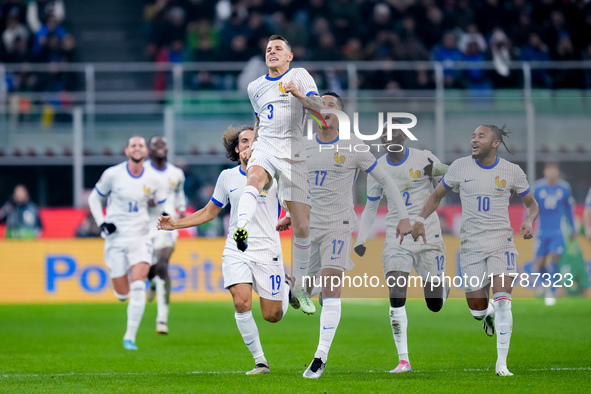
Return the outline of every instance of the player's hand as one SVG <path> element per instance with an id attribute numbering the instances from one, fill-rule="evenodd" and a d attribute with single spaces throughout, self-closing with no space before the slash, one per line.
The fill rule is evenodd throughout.
<path id="1" fill-rule="evenodd" d="M 424 224 L 420 222 L 414 222 L 412 229 L 412 236 L 415 242 L 417 242 L 420 236 L 421 237 L 423 238 L 424 245 L 425 244 L 427 243 L 426 239 L 425 230 Z"/>
<path id="2" fill-rule="evenodd" d="M 402 244 L 404 237 L 412 232 L 412 228 L 409 219 L 403 219 L 401 220 L 400 220 L 396 229 L 396 237 L 397 239 L 399 235 L 400 237 L 400 244 Z"/>
<path id="3" fill-rule="evenodd" d="M 364 256 L 364 255 L 366 251 L 366 246 L 363 244 L 359 244 L 354 247 L 354 251 L 360 256 Z"/>
<path id="4" fill-rule="evenodd" d="M 175 230 L 176 228 L 176 220 L 170 216 L 159 216 L 157 220 L 157 226 L 158 230 Z"/>
<path id="5" fill-rule="evenodd" d="M 285 231 L 289 229 L 291 225 L 291 217 L 284 216 L 281 220 L 280 219 L 276 227 L 276 230 L 280 232 L 281 231 Z"/>
<path id="6" fill-rule="evenodd" d="M 242 152 L 240 153 L 240 157 L 244 162 L 248 162 L 252 154 L 252 148 L 247 148 Z"/>
<path id="7" fill-rule="evenodd" d="M 430 158 L 428 158 L 429 165 L 428 163 L 428 165 L 424 167 L 423 171 L 425 176 L 432 176 L 433 166 L 434 161 Z"/>
<path id="8" fill-rule="evenodd" d="M 115 232 L 116 231 L 116 227 L 115 224 L 105 222 L 100 225 L 101 235 L 103 238 Z"/>
<path id="9" fill-rule="evenodd" d="M 151 207 L 152 208 L 157 206 L 157 204 L 154 199 L 155 198 L 150 198 L 147 202 L 148 207 Z"/>
<path id="10" fill-rule="evenodd" d="M 533 228 L 531 222 L 528 220 L 526 220 L 521 224 L 520 229 L 520 233 L 523 237 L 525 239 L 529 239 L 533 238 Z"/>
<path id="11" fill-rule="evenodd" d="M 285 92 L 290 93 L 295 97 L 305 97 L 305 96 L 297 87 L 293 81 L 289 81 L 288 83 L 284 85 Z"/>

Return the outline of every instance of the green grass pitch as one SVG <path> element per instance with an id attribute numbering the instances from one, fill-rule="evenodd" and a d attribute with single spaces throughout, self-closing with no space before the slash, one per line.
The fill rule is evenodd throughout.
<path id="1" fill-rule="evenodd" d="M 591 302 L 587 299 L 559 299 L 555 307 L 545 307 L 540 299 L 518 299 L 513 302 L 514 326 L 508 365 L 515 377 L 499 377 L 494 374 L 496 355 L 496 339 L 485 336 L 481 324 L 471 317 L 464 300 L 448 300 L 441 313 L 429 312 L 422 299 L 407 301 L 410 358 L 414 372 L 400 375 L 387 374 L 398 362 L 389 322 L 387 300 L 344 300 L 341 319 L 324 375 L 318 380 L 306 380 L 300 376 L 313 357 L 318 341 L 319 313 L 311 317 L 291 309 L 283 321 L 275 324 L 264 322 L 257 304 L 253 312 L 258 325 L 264 350 L 272 371 L 270 375 L 245 376 L 244 372 L 254 367 L 254 363 L 237 330 L 231 303 L 175 303 L 171 304 L 170 336 L 160 336 L 155 333 L 155 304 L 148 304 L 137 338 L 138 352 L 123 350 L 122 345 L 126 313 L 126 304 L 23 305 L 0 306 L 0 392 L 344 392 L 588 392 L 591 373 Z"/>

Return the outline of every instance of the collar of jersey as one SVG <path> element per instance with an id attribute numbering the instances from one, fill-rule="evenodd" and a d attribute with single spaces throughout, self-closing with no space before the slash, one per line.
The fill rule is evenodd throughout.
<path id="1" fill-rule="evenodd" d="M 500 159 L 497 155 L 496 157 L 496 161 L 490 166 L 486 166 L 482 164 L 476 159 L 474 159 L 476 164 L 480 167 L 484 169 L 491 169 L 493 168 L 499 163 Z"/>
<path id="2" fill-rule="evenodd" d="M 399 166 L 405 162 L 408 159 L 409 155 L 410 152 L 408 147 L 406 147 L 406 153 L 404 158 L 400 162 L 396 163 L 390 161 L 388 157 L 388 154 L 386 154 L 386 160 L 389 165 L 394 166 Z"/>
<path id="3" fill-rule="evenodd" d="M 127 171 L 129 175 L 133 178 L 137 178 L 136 179 L 141 177 L 142 176 L 144 172 L 144 168 L 142 166 L 142 171 L 138 176 L 134 176 L 129 170 L 129 163 L 127 163 L 126 166 Z"/>
<path id="4" fill-rule="evenodd" d="M 246 176 L 246 173 L 241 169 L 241 165 L 238 165 L 238 167 L 240 174 L 243 174 L 241 175 Z"/>
<path id="5" fill-rule="evenodd" d="M 166 171 L 167 167 L 167 163 L 165 163 L 165 165 L 164 169 L 160 169 L 156 167 L 153 163 L 154 162 L 150 160 L 150 165 L 156 170 L 160 172 L 162 172 Z"/>
<path id="6" fill-rule="evenodd" d="M 339 141 L 339 136 L 337 135 L 336 139 L 332 140 L 334 141 L 327 142 L 323 142 L 319 140 L 318 135 L 317 133 L 316 135 L 316 139 L 319 144 L 333 144 Z"/>
<path id="7" fill-rule="evenodd" d="M 277 77 L 271 78 L 273 77 L 269 77 L 268 73 L 265 77 L 267 80 L 272 81 L 276 81 L 282 78 L 285 74 L 291 70 L 291 69 L 287 68 L 289 69 L 284 73 Z"/>

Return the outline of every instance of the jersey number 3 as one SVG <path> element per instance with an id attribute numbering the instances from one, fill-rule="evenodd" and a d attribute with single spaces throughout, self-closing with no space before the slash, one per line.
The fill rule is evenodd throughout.
<path id="1" fill-rule="evenodd" d="M 274 109 L 272 104 L 270 104 L 266 107 L 269 109 L 270 113 L 268 116 L 268 119 L 272 119 L 273 117 L 273 109 Z"/>

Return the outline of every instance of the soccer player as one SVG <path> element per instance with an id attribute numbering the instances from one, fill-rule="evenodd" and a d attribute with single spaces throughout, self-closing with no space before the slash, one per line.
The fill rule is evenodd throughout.
<path id="1" fill-rule="evenodd" d="M 309 228 L 310 208 L 310 196 L 303 145 L 304 108 L 319 111 L 322 107 L 322 102 L 317 92 L 316 84 L 308 72 L 302 68 L 289 69 L 293 56 L 288 40 L 279 35 L 271 35 L 266 50 L 266 64 L 269 70 L 268 74 L 250 83 L 248 87 L 248 94 L 256 116 L 252 149 L 243 152 L 244 159 L 248 160 L 247 172 L 247 184 L 242 193 L 237 212 L 237 226 L 233 236 L 239 250 L 244 251 L 248 246 L 249 228 L 255 214 L 258 195 L 271 184 L 273 177 L 278 178 L 280 197 L 285 203 L 292 217 L 294 238 L 292 264 L 292 274 L 295 278 L 294 293 L 298 299 L 304 313 L 311 314 L 315 313 L 315 308 L 303 286 L 302 279 L 307 272 L 310 256 L 310 232 Z"/>
<path id="2" fill-rule="evenodd" d="M 336 115 L 328 114 L 324 116 L 329 129 L 321 129 L 306 145 L 308 176 L 311 187 L 312 200 L 310 225 L 311 231 L 311 260 L 308 275 L 309 279 L 320 273 L 321 283 L 322 309 L 320 319 L 320 335 L 318 347 L 313 360 L 303 374 L 304 378 L 319 378 L 323 373 L 327 360 L 328 353 L 341 318 L 341 286 L 334 286 L 337 282 L 333 277 L 340 279 L 344 271 L 354 267 L 350 258 L 352 242 L 352 231 L 356 224 L 356 216 L 354 209 L 352 188 L 359 170 L 365 171 L 384 189 L 400 219 L 396 228 L 396 235 L 392 234 L 393 239 L 400 234 L 402 238 L 411 231 L 410 221 L 399 190 L 383 169 L 377 166 L 377 162 L 369 147 L 356 137 L 349 140 L 339 140 L 338 120 Z M 322 98 L 325 108 L 343 110 L 342 100 L 336 93 L 326 92 Z"/>
<path id="3" fill-rule="evenodd" d="M 497 156 L 497 150 L 501 144 L 506 146 L 502 138 L 509 134 L 502 129 L 492 125 L 482 125 L 474 131 L 471 142 L 472 156 L 464 157 L 453 162 L 442 180 L 431 195 L 413 225 L 413 237 L 416 242 L 419 237 L 423 237 L 424 243 L 428 242 L 424 224 L 427 218 L 435 211 L 443 197 L 451 190 L 459 192 L 462 206 L 462 221 L 460 247 L 460 263 L 462 274 L 466 277 L 465 282 L 466 299 L 471 312 L 476 320 L 483 321 L 486 334 L 490 336 L 497 332 L 497 351 L 496 374 L 502 376 L 514 375 L 507 369 L 507 358 L 513 323 L 511 308 L 511 295 L 513 279 L 517 272 L 516 262 L 518 253 L 513 242 L 513 234 L 508 213 L 509 200 L 513 192 L 517 193 L 527 208 L 526 217 L 520 227 L 520 233 L 526 240 L 533 237 L 533 224 L 538 215 L 538 207 L 527 181 L 526 176 L 520 167 Z M 492 276 L 493 301 L 489 302 L 489 296 Z"/>
<path id="4" fill-rule="evenodd" d="M 389 209 L 386 219 L 387 232 L 384 250 L 382 256 L 385 277 L 389 288 L 390 307 L 389 311 L 390 321 L 399 358 L 399 365 L 390 373 L 402 373 L 412 371 L 408 356 L 407 333 L 408 321 L 405 306 L 408 280 L 412 267 L 422 277 L 425 300 L 428 308 L 434 312 L 440 311 L 447 296 L 443 283 L 443 276 L 445 272 L 445 246 L 443 242 L 438 215 L 434 213 L 428 217 L 425 224 L 428 242 L 426 245 L 418 245 L 408 238 L 400 244 L 394 240 L 396 225 L 399 219 L 397 211 Z M 447 165 L 442 164 L 438 158 L 430 152 L 406 147 L 401 150 L 407 137 L 400 129 L 392 130 L 392 141 L 387 141 L 387 128 L 385 124 L 381 140 L 387 152 L 378 161 L 378 168 L 382 169 L 395 181 L 412 221 L 416 220 L 421 210 L 431 193 L 433 179 L 439 181 L 448 169 Z M 367 179 L 367 199 L 366 206 L 362 215 L 359 233 L 355 247 L 355 252 L 362 256 L 365 252 L 365 243 L 377 212 L 383 189 L 372 177 Z M 431 281 L 436 275 L 441 279 Z"/>
<path id="5" fill-rule="evenodd" d="M 590 188 L 587 195 L 585 200 L 584 219 L 584 224 L 585 234 L 588 240 L 591 241 L 591 188 Z"/>
<path id="6" fill-rule="evenodd" d="M 543 273 L 550 271 L 557 272 L 557 268 L 565 248 L 562 223 L 564 218 L 568 223 L 569 235 L 572 239 L 575 235 L 573 199 L 570 184 L 559 178 L 560 174 L 558 163 L 550 162 L 545 164 L 544 173 L 544 178 L 538 180 L 534 185 L 534 196 L 540 207 L 538 227 L 534 246 L 536 255 L 538 272 Z M 556 301 L 553 295 L 555 287 L 551 287 L 545 294 L 545 303 L 549 306 L 554 305 Z M 548 262 L 552 268 L 548 270 Z"/>
<path id="7" fill-rule="evenodd" d="M 239 154 L 250 148 L 253 137 L 253 129 L 250 125 L 237 128 L 229 127 L 224 134 L 223 139 L 228 158 L 239 163 L 236 167 L 222 171 L 217 181 L 211 201 L 202 209 L 184 218 L 176 220 L 170 216 L 162 216 L 158 218 L 158 228 L 164 230 L 173 230 L 201 225 L 214 219 L 227 204 L 231 204 L 229 231 L 222 257 L 222 270 L 225 286 L 233 296 L 236 323 L 246 345 L 251 352 L 255 361 L 255 368 L 245 374 L 265 374 L 271 372 L 262 348 L 257 327 L 251 311 L 252 290 L 256 291 L 260 298 L 261 311 L 264 319 L 270 322 L 279 322 L 286 312 L 289 302 L 289 287 L 285 282 L 280 239 L 277 226 L 280 207 L 278 197 L 277 184 L 274 180 L 268 189 L 258 194 L 257 198 L 256 213 L 250 222 L 251 234 L 249 238 L 249 247 L 244 253 L 239 250 L 232 236 L 237 225 L 237 207 L 242 191 L 247 186 L 246 173 L 247 161 Z M 288 228 L 290 223 L 286 220 L 283 229 Z"/>
<path id="8" fill-rule="evenodd" d="M 168 322 L 170 295 L 170 278 L 168 272 L 169 261 L 175 247 L 178 236 L 178 231 L 165 232 L 156 230 L 157 219 L 163 212 L 174 217 L 178 217 L 182 218 L 186 216 L 186 200 L 184 192 L 184 185 L 185 177 L 183 171 L 167 161 L 168 147 L 166 138 L 162 136 L 154 136 L 150 141 L 149 159 L 144 164 L 146 170 L 152 172 L 158 177 L 160 177 L 167 191 L 166 204 L 158 209 L 150 208 L 150 228 L 154 246 L 153 263 L 147 278 L 151 283 L 148 292 L 148 301 L 152 301 L 157 295 L 157 306 L 156 331 L 160 334 L 168 334 Z"/>
<path id="9" fill-rule="evenodd" d="M 158 178 L 144 169 L 143 164 L 148 152 L 144 138 L 136 136 L 129 139 L 125 151 L 128 161 L 109 168 L 103 173 L 89 197 L 89 205 L 91 212 L 105 239 L 104 259 L 109 270 L 114 292 L 117 298 L 122 301 L 129 299 L 127 311 L 127 329 L 123 339 L 123 347 L 128 350 L 138 350 L 134 340 L 146 306 L 146 287 L 145 283 L 152 259 L 153 244 L 150 235 L 148 204 L 153 199 L 160 208 L 166 200 L 166 191 Z M 106 200 L 106 216 L 104 216 L 102 207 Z M 128 277 L 130 272 L 131 284 Z"/>

